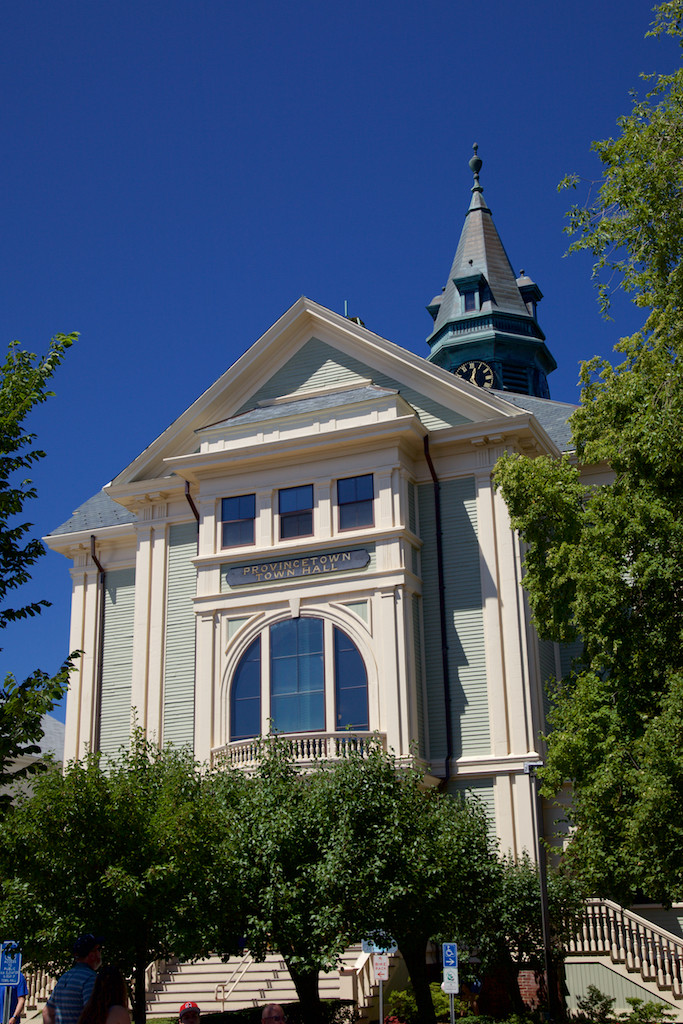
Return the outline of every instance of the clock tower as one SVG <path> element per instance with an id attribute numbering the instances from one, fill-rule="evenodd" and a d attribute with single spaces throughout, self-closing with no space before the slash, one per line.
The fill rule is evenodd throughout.
<path id="1" fill-rule="evenodd" d="M 522 270 L 516 277 L 496 229 L 479 181 L 482 164 L 474 144 L 474 157 L 468 162 L 474 176 L 472 196 L 447 283 L 427 308 L 434 321 L 434 330 L 427 339 L 431 351 L 427 359 L 479 386 L 549 399 L 547 377 L 557 365 L 545 342 L 545 336 L 537 321 L 537 305 L 543 296 L 539 288 Z"/>

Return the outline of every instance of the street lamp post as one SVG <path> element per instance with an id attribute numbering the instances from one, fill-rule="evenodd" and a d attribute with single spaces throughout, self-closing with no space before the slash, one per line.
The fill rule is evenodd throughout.
<path id="1" fill-rule="evenodd" d="M 524 771 L 530 778 L 532 810 L 538 868 L 541 905 L 541 918 L 544 953 L 544 962 L 548 999 L 548 1008 L 550 1020 L 555 1022 L 559 1016 L 558 994 L 552 954 L 545 849 L 542 843 L 542 813 L 537 773 L 537 769 L 543 767 L 543 760 L 524 762 Z"/>

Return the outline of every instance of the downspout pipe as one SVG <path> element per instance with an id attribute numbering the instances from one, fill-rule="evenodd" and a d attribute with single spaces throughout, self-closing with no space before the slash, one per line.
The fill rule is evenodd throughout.
<path id="1" fill-rule="evenodd" d="M 198 510 L 194 502 L 190 492 L 190 483 L 187 479 L 185 482 L 185 497 L 193 513 L 197 523 L 199 523 L 200 517 Z"/>
<path id="2" fill-rule="evenodd" d="M 445 586 L 442 523 L 440 485 L 430 453 L 429 442 L 429 435 L 425 433 L 424 442 L 425 458 L 432 478 L 434 499 L 437 565 L 442 669 L 444 692 L 444 711 L 446 734 L 446 749 L 445 772 L 443 784 L 446 788 L 451 777 L 451 765 L 453 753 L 451 691 L 447 636 L 447 623 L 445 599 Z"/>
<path id="3" fill-rule="evenodd" d="M 96 536 L 90 535 L 90 556 L 98 571 L 99 622 L 97 652 L 96 681 L 96 692 L 94 712 L 93 745 L 93 750 L 100 750 L 100 721 L 103 668 L 103 654 L 105 607 L 105 571 L 96 554 Z"/>

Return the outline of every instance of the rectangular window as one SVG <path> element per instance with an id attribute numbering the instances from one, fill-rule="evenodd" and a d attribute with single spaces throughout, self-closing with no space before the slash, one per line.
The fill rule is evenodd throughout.
<path id="1" fill-rule="evenodd" d="M 474 311 L 476 308 L 475 295 L 474 291 L 469 291 L 464 293 L 464 312 Z"/>
<path id="2" fill-rule="evenodd" d="M 374 525 L 373 504 L 374 491 L 372 474 L 337 480 L 337 498 L 339 509 L 339 526 L 341 530 Z"/>
<path id="3" fill-rule="evenodd" d="M 250 494 L 222 499 L 222 548 L 254 544 L 255 498 L 255 494 Z"/>
<path id="4" fill-rule="evenodd" d="M 305 485 L 296 487 L 279 489 L 280 540 L 303 536 L 310 536 L 313 532 L 313 485 Z"/>

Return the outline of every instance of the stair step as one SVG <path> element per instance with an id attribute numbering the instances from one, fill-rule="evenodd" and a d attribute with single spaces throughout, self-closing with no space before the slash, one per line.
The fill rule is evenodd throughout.
<path id="1" fill-rule="evenodd" d="M 216 956 L 192 963 L 169 964 L 168 968 L 150 988 L 148 995 L 148 1014 L 150 1018 L 176 1015 L 179 1004 L 188 998 L 195 1000 L 204 1012 L 246 1008 L 272 1001 L 285 1003 L 297 1001 L 296 990 L 285 964 L 279 954 L 272 953 L 262 962 L 255 962 L 250 959 L 233 958 L 226 963 Z M 341 975 L 338 970 L 320 974 L 319 988 L 322 998 L 337 998 L 340 994 Z M 342 970 L 355 964 L 360 952 L 360 946 L 355 946 L 346 951 L 339 966 Z M 348 981 L 344 981 L 344 992 L 348 991 Z"/>

